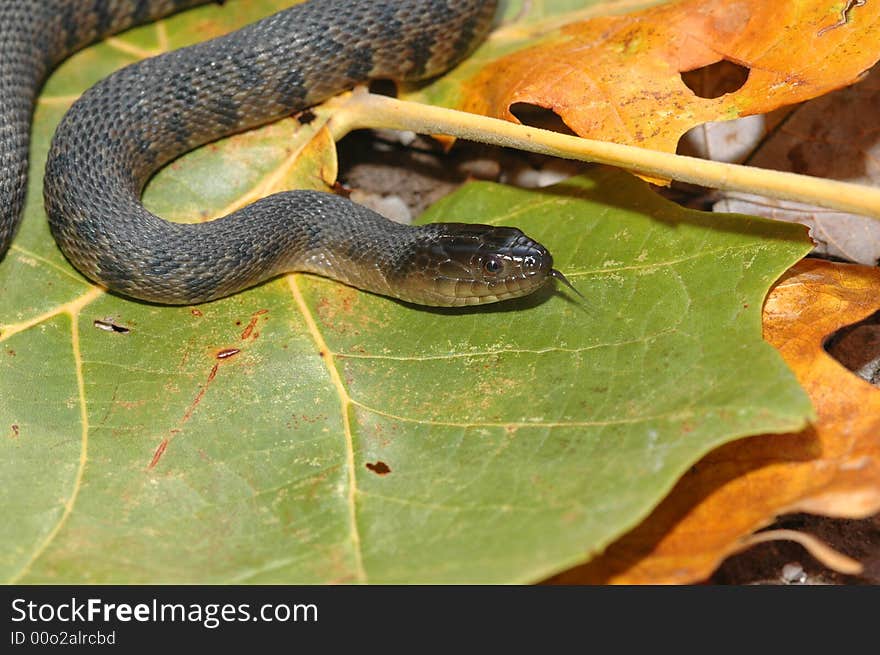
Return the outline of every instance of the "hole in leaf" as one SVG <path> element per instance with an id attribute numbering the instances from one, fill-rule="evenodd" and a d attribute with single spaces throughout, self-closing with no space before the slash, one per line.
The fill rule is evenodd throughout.
<path id="1" fill-rule="evenodd" d="M 681 72 L 682 81 L 695 95 L 702 98 L 713 99 L 738 90 L 746 83 L 750 72 L 749 68 L 727 60 L 723 60 L 689 71 Z"/>
<path id="2" fill-rule="evenodd" d="M 392 80 L 388 79 L 377 79 L 370 81 L 368 86 L 369 92 L 375 94 L 395 98 L 397 97 L 398 91 L 396 83 Z"/>
<path id="3" fill-rule="evenodd" d="M 316 117 L 315 113 L 310 109 L 306 109 L 296 115 L 298 122 L 303 125 L 307 125 L 313 122 Z"/>
<path id="4" fill-rule="evenodd" d="M 391 472 L 390 468 L 387 464 L 380 460 L 374 463 L 368 462 L 365 464 L 366 468 L 379 475 L 385 475 Z"/>
<path id="5" fill-rule="evenodd" d="M 880 311 L 861 321 L 839 329 L 827 339 L 824 345 L 824 349 L 843 366 L 861 378 L 876 386 L 880 386 Z"/>
<path id="6" fill-rule="evenodd" d="M 575 132 L 569 127 L 557 113 L 549 109 L 532 104 L 521 102 L 517 102 L 510 105 L 510 111 L 522 124 L 538 128 L 573 136 L 577 136 Z"/>
<path id="7" fill-rule="evenodd" d="M 101 320 L 97 319 L 93 321 L 94 327 L 105 331 L 123 334 L 129 333 L 130 329 L 124 326 L 117 324 L 110 319 Z"/>

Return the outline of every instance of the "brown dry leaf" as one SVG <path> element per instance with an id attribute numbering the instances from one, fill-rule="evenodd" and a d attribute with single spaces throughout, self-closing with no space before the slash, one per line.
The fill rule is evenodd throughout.
<path id="1" fill-rule="evenodd" d="M 880 66 L 876 66 L 860 83 L 800 105 L 764 143 L 748 163 L 758 167 L 806 174 L 872 186 L 880 186 Z M 880 222 L 861 216 L 789 201 L 776 200 L 751 194 L 729 192 L 713 209 L 723 212 L 745 213 L 798 222 L 808 225 L 818 253 L 872 265 L 880 259 Z"/>
<path id="2" fill-rule="evenodd" d="M 777 515 L 796 511 L 859 519 L 880 511 L 880 390 L 847 371 L 822 348 L 825 338 L 839 328 L 858 321 L 880 309 L 880 269 L 805 259 L 792 268 L 770 293 L 764 308 L 764 338 L 778 348 L 812 399 L 819 417 L 813 427 L 795 434 L 754 436 L 719 448 L 698 462 L 642 524 L 609 547 L 602 556 L 553 578 L 554 583 L 688 583 L 706 578 L 725 557 L 738 550 L 740 539 L 772 521 Z"/>
<path id="3" fill-rule="evenodd" d="M 627 15 L 602 17 L 567 25 L 535 46 L 514 52 L 488 65 L 465 85 L 461 109 L 516 121 L 510 106 L 522 102 L 553 110 L 575 132 L 582 136 L 673 151 L 682 133 L 699 124 L 771 111 L 782 105 L 803 101 L 852 83 L 880 58 L 880 2 L 856 3 L 843 13 L 844 3 L 810 0 L 771 2 L 764 0 L 686 0 Z M 750 68 L 746 83 L 736 91 L 714 98 L 698 98 L 683 82 L 680 74 L 724 60 Z"/>

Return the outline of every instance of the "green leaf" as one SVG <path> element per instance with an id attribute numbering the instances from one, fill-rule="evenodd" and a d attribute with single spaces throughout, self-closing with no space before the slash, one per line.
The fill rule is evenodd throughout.
<path id="1" fill-rule="evenodd" d="M 583 304 L 564 289 L 477 310 L 424 310 L 309 276 L 291 275 L 237 296 L 194 308 L 168 308 L 133 302 L 96 290 L 68 265 L 51 240 L 40 203 L 40 176 L 50 135 L 72 95 L 127 57 L 117 43 L 89 49 L 64 65 L 45 90 L 35 121 L 31 187 L 25 222 L 0 271 L 0 471 L 5 491 L 0 502 L 0 571 L 6 580 L 25 582 L 531 582 L 588 558 L 644 518 L 688 467 L 714 446 L 748 434 L 798 430 L 813 413 L 807 399 L 775 351 L 761 340 L 761 302 L 770 283 L 810 248 L 802 228 L 739 216 L 706 215 L 676 208 L 624 173 L 606 170 L 553 188 L 531 192 L 487 184 L 470 184 L 429 211 L 421 220 L 464 220 L 517 225 L 552 249 L 558 266 L 589 299 Z M 146 193 L 152 209 L 186 221 L 213 216 L 275 179 L 300 184 L 288 165 L 292 150 L 311 140 L 292 120 L 194 152 L 161 172 Z M 146 47 L 210 22 L 222 10 L 208 7 L 123 36 L 119 41 Z"/>

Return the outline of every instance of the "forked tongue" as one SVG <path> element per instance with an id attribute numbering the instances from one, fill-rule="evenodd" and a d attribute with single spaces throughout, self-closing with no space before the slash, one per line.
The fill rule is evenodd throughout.
<path id="1" fill-rule="evenodd" d="M 586 301 L 585 296 L 575 288 L 571 282 L 559 271 L 555 269 L 551 269 L 550 276 L 560 281 L 561 282 L 583 300 Z"/>

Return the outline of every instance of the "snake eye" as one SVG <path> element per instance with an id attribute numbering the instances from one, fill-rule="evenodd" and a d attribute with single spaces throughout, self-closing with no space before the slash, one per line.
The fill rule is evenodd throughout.
<path id="1" fill-rule="evenodd" d="M 483 264 L 483 270 L 487 275 L 492 276 L 497 275 L 503 268 L 503 262 L 499 257 L 491 256 L 486 259 Z"/>

